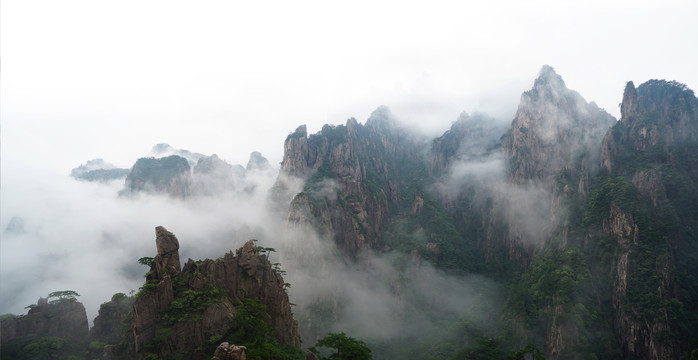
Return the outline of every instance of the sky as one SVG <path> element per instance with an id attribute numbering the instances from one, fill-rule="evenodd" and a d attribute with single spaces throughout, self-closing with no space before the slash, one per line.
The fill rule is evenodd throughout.
<path id="1" fill-rule="evenodd" d="M 461 112 L 485 112 L 505 122 L 513 119 L 521 92 L 530 89 L 542 64 L 552 65 L 569 87 L 618 118 L 623 87 L 631 79 L 637 85 L 652 78 L 676 80 L 698 90 L 698 2 L 690 0 L 641 1 L 508 1 L 467 2 L 447 1 L 255 1 L 58 1 L 6 0 L 0 4 L 0 231 L 15 215 L 23 216 L 29 228 L 43 234 L 41 240 L 53 245 L 99 231 L 94 227 L 80 231 L 74 229 L 91 221 L 101 225 L 119 214 L 127 218 L 117 221 L 101 234 L 103 244 L 122 226 L 130 226 L 129 235 L 144 217 L 128 214 L 149 206 L 90 203 L 91 195 L 105 196 L 112 188 L 78 184 L 68 177 L 71 169 L 99 157 L 120 167 L 129 167 L 159 142 L 208 155 L 215 154 L 232 164 L 245 164 L 251 151 L 260 151 L 276 167 L 283 157 L 283 141 L 298 125 L 307 124 L 309 133 L 318 132 L 324 123 L 344 124 L 351 116 L 363 123 L 377 106 L 387 105 L 399 121 L 436 137 L 445 131 Z M 2 237 L 0 271 L 8 272 L 10 261 L 41 252 Z M 150 246 L 152 228 L 162 219 L 152 213 L 144 241 Z M 70 239 L 51 238 L 51 232 L 69 228 Z M 179 222 L 193 217 L 194 208 L 173 215 Z M 10 277 L 0 275 L 0 288 L 7 288 Z M 59 246 L 46 251 L 46 257 L 61 251 Z M 170 231 L 195 236 L 195 230 Z M 28 292 L 20 301 L 39 298 Z"/>
<path id="2" fill-rule="evenodd" d="M 33 162 L 44 161 L 63 174 L 87 160 L 100 157 L 126 168 L 157 143 L 166 142 L 176 147 L 218 156 L 232 163 L 245 163 L 250 152 L 258 150 L 276 164 L 282 159 L 283 139 L 299 125 L 307 123 L 309 132 L 318 132 L 324 123 L 342 124 L 351 116 L 363 123 L 380 104 L 389 106 L 397 118 L 436 135 L 444 131 L 460 112 L 483 111 L 505 119 L 512 119 L 521 92 L 527 90 L 543 64 L 552 65 L 569 86 L 617 117 L 624 83 L 630 80 L 640 83 L 652 78 L 673 79 L 698 89 L 698 22 L 698 4 L 694 1 L 488 1 L 470 5 L 452 1 L 355 1 L 342 3 L 322 1 L 271 1 L 249 2 L 213 1 L 2 1 L 0 44 L 2 63 L 0 88 L 3 159 L 25 159 L 31 151 Z"/>

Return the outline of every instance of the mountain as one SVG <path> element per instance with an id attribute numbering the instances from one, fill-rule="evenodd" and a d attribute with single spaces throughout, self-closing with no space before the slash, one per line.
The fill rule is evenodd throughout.
<path id="1" fill-rule="evenodd" d="M 482 113 L 471 116 L 464 112 L 459 117 L 445 133 L 432 141 L 431 152 L 430 173 L 435 176 L 442 176 L 448 171 L 453 162 L 486 157 L 494 152 L 500 147 L 501 137 L 507 127 L 501 122 Z"/>
<path id="2" fill-rule="evenodd" d="M 129 169 L 116 168 L 114 165 L 106 162 L 102 159 L 94 159 L 76 168 L 72 169 L 71 174 L 72 177 L 79 180 L 103 182 L 107 182 L 112 180 L 121 179 L 127 176 L 129 172 Z"/>
<path id="3" fill-rule="evenodd" d="M 28 306 L 29 310 L 27 314 L 18 316 L 4 315 L 0 319 L 0 354 L 5 358 L 22 359 L 64 357 L 72 352 L 79 351 L 81 347 L 85 346 L 88 336 L 88 321 L 85 308 L 75 297 L 80 295 L 72 291 L 63 291 L 49 294 L 48 298 L 40 298 L 36 304 Z"/>
<path id="4" fill-rule="evenodd" d="M 250 157 L 245 169 L 246 171 L 263 170 L 267 170 L 271 168 L 271 166 L 266 158 L 262 156 L 260 152 L 255 151 L 250 154 Z"/>
<path id="5" fill-rule="evenodd" d="M 613 117 L 592 103 L 587 103 L 583 97 L 576 92 L 567 88 L 562 78 L 549 66 L 544 66 L 534 84 L 532 89 L 523 93 L 515 116 L 509 129 L 502 140 L 502 146 L 509 162 L 507 171 L 513 183 L 522 184 L 534 180 L 547 184 L 552 183 L 553 178 L 563 169 L 575 171 L 582 167 L 583 162 L 587 167 L 598 162 L 596 153 L 606 132 L 615 121 Z"/>
<path id="6" fill-rule="evenodd" d="M 525 92 L 508 130 L 483 114 L 461 116 L 444 135 L 431 141 L 410 133 L 395 120 L 386 108 L 380 108 L 362 125 L 352 118 L 344 126 L 325 126 L 320 132 L 309 137 L 303 125 L 286 139 L 280 178 L 297 177 L 304 181 L 303 189 L 292 198 L 286 220 L 295 226 L 309 226 L 340 250 L 340 254 L 360 268 L 374 254 L 397 252 L 419 257 L 450 273 L 478 273 L 507 283 L 507 300 L 500 316 L 500 332 L 506 336 L 511 350 L 530 344 L 543 350 L 547 358 L 608 357 L 675 358 L 692 348 L 697 331 L 679 319 L 696 316 L 695 262 L 696 240 L 696 145 L 695 95 L 683 85 L 670 81 L 652 80 L 635 89 L 630 82 L 624 96 L 620 122 L 567 86 L 549 65 L 543 67 L 531 90 Z"/>
<path id="7" fill-rule="evenodd" d="M 255 174 L 273 171 L 267 159 L 258 152 L 252 152 L 246 168 L 239 165 L 230 165 L 215 154 L 208 156 L 183 150 L 175 149 L 165 143 L 154 146 L 153 152 L 159 155 L 170 153 L 176 154 L 158 158 L 151 157 L 138 159 L 127 174 L 122 195 L 134 195 L 141 192 L 156 194 L 165 194 L 171 197 L 183 199 L 193 196 L 219 196 L 237 191 L 251 193 L 255 190 L 254 178 Z"/>
<path id="8" fill-rule="evenodd" d="M 376 359 L 421 358 L 456 359 L 484 358 L 613 359 L 689 359 L 698 352 L 698 100 L 690 89 L 676 81 L 650 80 L 637 87 L 630 81 L 624 90 L 619 121 L 568 87 L 551 66 L 544 66 L 528 91 L 523 93 L 514 117 L 505 121 L 479 113 L 462 113 L 440 137 L 429 138 L 405 127 L 387 107 L 378 107 L 363 124 L 351 117 L 342 125 L 327 125 L 312 135 L 303 124 L 285 138 L 282 164 L 269 195 L 267 236 L 278 237 L 279 257 L 289 271 L 285 281 L 278 264 L 269 260 L 275 249 L 258 246 L 253 240 L 215 260 L 180 262 L 178 238 L 162 227 L 156 228 L 157 256 L 138 260 L 150 267 L 144 287 L 133 298 L 120 293 L 102 305 L 92 331 L 80 338 L 91 343 L 89 355 L 107 358 L 222 358 L 234 354 L 239 358 L 302 358 L 301 337 L 306 348 L 327 335 L 359 336 Z M 198 201 L 228 193 L 245 194 L 255 192 L 256 178 L 274 173 L 260 153 L 252 153 L 246 168 L 231 165 L 216 156 L 181 152 L 168 157 L 139 159 L 125 181 L 131 192 L 152 191 Z M 157 153 L 175 153 L 169 145 L 160 144 Z M 5 317 L 4 324 L 18 324 L 18 317 Z"/>
<path id="9" fill-rule="evenodd" d="M 698 100 L 690 89 L 674 81 L 651 80 L 635 88 L 631 81 L 626 85 L 621 106 L 621 119 L 605 137 L 602 149 L 602 164 L 607 173 L 600 181 L 600 188 L 592 199 L 594 210 L 600 212 L 602 231 L 613 239 L 614 251 L 611 260 L 611 275 L 614 329 L 625 353 L 644 358 L 678 358 L 696 338 L 698 309 L 695 275 L 697 271 L 698 212 Z"/>
<path id="10" fill-rule="evenodd" d="M 146 275 L 146 283 L 135 297 L 131 318 L 127 322 L 128 329 L 119 344 L 105 346 L 105 359 L 136 358 L 141 359 L 156 354 L 162 358 L 208 359 L 222 340 L 238 341 L 236 344 L 259 345 L 264 342 L 267 350 L 299 355 L 300 337 L 297 330 L 297 324 L 291 313 L 291 307 L 282 276 L 272 267 L 265 250 L 250 240 L 234 254 L 230 252 L 217 260 L 194 261 L 190 259 L 181 267 L 179 256 L 179 240 L 163 227 L 156 227 L 157 255 L 144 262 L 150 262 L 150 270 Z"/>
<path id="11" fill-rule="evenodd" d="M 425 176 L 421 143 L 425 140 L 419 138 L 398 126 L 388 108 L 382 107 L 373 112 L 365 125 L 359 124 L 354 118 L 347 120 L 346 125 L 333 126 L 325 125 L 320 133 L 308 136 L 304 125 L 286 138 L 285 145 L 280 177 L 297 177 L 304 181 L 303 191 L 293 196 L 286 221 L 293 223 L 311 224 L 324 236 L 331 238 L 344 255 L 354 259 L 360 257 L 364 251 L 380 249 L 379 237 L 388 224 L 391 216 L 404 201 L 418 201 L 416 196 L 405 191 L 413 191 L 417 187 L 402 183 L 412 181 L 415 176 Z"/>
<path id="12" fill-rule="evenodd" d="M 154 146 L 151 150 L 153 157 L 157 158 L 161 158 L 168 157 L 174 155 L 181 157 L 187 160 L 190 167 L 194 167 L 200 159 L 205 157 L 205 155 L 198 153 L 192 152 L 188 150 L 182 149 L 177 149 L 170 145 L 166 143 L 161 143 Z"/>
<path id="13" fill-rule="evenodd" d="M 234 190 L 239 179 L 239 176 L 237 179 L 233 171 L 233 166 L 222 160 L 215 154 L 208 157 L 204 157 L 200 158 L 192 170 L 193 184 L 194 193 L 212 196 L 222 194 Z"/>
<path id="14" fill-rule="evenodd" d="M 183 198 L 191 195 L 192 179 L 190 166 L 186 159 L 176 155 L 172 155 L 161 159 L 149 158 L 140 158 L 134 165 L 126 178 L 123 194 L 134 194 L 142 191 L 160 193 L 165 193 L 173 197 Z"/>
<path id="15" fill-rule="evenodd" d="M 1 319 L 0 355 L 4 358 L 23 359 L 55 358 L 152 359 L 209 359 L 212 354 L 233 356 L 246 346 L 248 356 L 259 359 L 261 354 L 275 353 L 286 359 L 304 359 L 296 321 L 293 317 L 286 284 L 277 265 L 268 261 L 272 249 L 259 246 L 251 239 L 234 253 L 230 252 L 216 260 L 188 260 L 182 268 L 179 256 L 179 240 L 163 227 L 156 227 L 157 255 L 153 258 L 141 258 L 139 262 L 150 265 L 145 284 L 133 297 L 118 292 L 107 302 L 101 305 L 93 327 L 88 331 L 88 322 L 84 305 L 76 300 L 77 293 L 73 291 L 57 291 L 29 306 L 28 315 L 3 315 Z M 228 346 L 228 342 L 242 346 Z"/>

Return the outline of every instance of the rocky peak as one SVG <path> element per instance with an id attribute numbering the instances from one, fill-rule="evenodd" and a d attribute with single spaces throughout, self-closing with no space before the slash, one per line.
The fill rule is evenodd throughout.
<path id="1" fill-rule="evenodd" d="M 308 137 L 306 125 L 300 125 L 293 133 L 289 134 L 284 143 L 284 156 L 281 165 L 281 172 L 288 175 L 303 178 L 307 176 L 309 171 L 308 166 L 309 156 Z"/>
<path id="2" fill-rule="evenodd" d="M 476 114 L 472 116 L 463 111 L 459 117 L 443 135 L 433 140 L 430 169 L 431 174 L 437 176 L 445 171 L 452 162 L 452 161 L 467 158 L 476 158 L 484 156 L 498 146 L 501 136 L 505 133 L 506 128 L 498 123 L 496 120 L 484 114 Z"/>
<path id="3" fill-rule="evenodd" d="M 250 155 L 246 168 L 247 171 L 254 170 L 266 170 L 272 167 L 271 166 L 268 161 L 259 151 L 253 151 Z"/>
<path id="4" fill-rule="evenodd" d="M 147 192 L 166 193 L 173 197 L 183 198 L 191 195 L 192 189 L 192 181 L 191 168 L 188 161 L 184 158 L 176 155 L 160 158 L 161 159 L 149 158 L 139 158 L 126 178 L 124 191 L 121 193 L 126 195 L 137 193 L 142 191 Z"/>
<path id="5" fill-rule="evenodd" d="M 365 126 L 368 128 L 378 130 L 388 130 L 392 129 L 396 127 L 396 122 L 392 113 L 390 109 L 386 106 L 380 106 L 373 111 L 366 122 Z"/>
<path id="6" fill-rule="evenodd" d="M 94 325 L 90 330 L 90 339 L 108 344 L 113 344 L 119 342 L 123 336 L 122 332 L 125 321 L 134 304 L 134 296 L 129 297 L 122 293 L 118 293 L 113 295 L 110 301 L 102 304 L 99 309 L 98 315 L 94 320 Z"/>
<path id="7" fill-rule="evenodd" d="M 684 85 L 675 81 L 657 80 L 649 80 L 636 88 L 632 82 L 627 83 L 621 105 L 621 120 L 606 134 L 602 146 L 601 165 L 609 171 L 632 172 L 635 167 L 633 153 L 649 155 L 650 161 L 657 163 L 672 161 L 672 154 L 687 144 L 698 142 L 698 101 L 693 92 Z"/>
<path id="8" fill-rule="evenodd" d="M 632 81 L 628 81 L 625 88 L 621 105 L 621 122 L 627 124 L 631 122 L 631 117 L 637 113 L 638 109 L 638 98 L 636 89 Z"/>
<path id="9" fill-rule="evenodd" d="M 229 168 L 232 166 L 223 161 L 215 154 L 210 155 L 212 156 L 200 158 L 197 162 L 196 166 L 192 169 L 194 173 L 210 173 L 214 172 L 218 169 L 227 167 Z"/>
<path id="10" fill-rule="evenodd" d="M 534 92 L 540 95 L 562 89 L 566 89 L 565 83 L 561 76 L 555 72 L 554 68 L 548 65 L 544 65 L 541 69 L 537 78 L 535 79 L 533 88 Z"/>
<path id="11" fill-rule="evenodd" d="M 238 263 L 241 268 L 250 276 L 254 276 L 256 272 L 260 260 L 259 258 L 257 246 L 255 244 L 252 240 L 250 240 L 242 246 L 244 247 L 237 250 L 236 255 L 238 259 Z"/>
<path id="12" fill-rule="evenodd" d="M 89 327 L 85 308 L 82 303 L 72 300 L 56 300 L 49 302 L 47 298 L 40 298 L 36 304 L 31 306 L 26 315 L 3 317 L 0 321 L 0 344 L 6 344 L 16 339 L 32 335 L 39 337 L 46 336 L 62 338 L 75 342 L 87 338 Z"/>
<path id="13" fill-rule="evenodd" d="M 235 175 L 233 166 L 221 159 L 215 154 L 208 157 L 203 157 L 199 159 L 193 170 L 192 178 L 194 183 L 194 193 L 200 195 L 219 195 L 235 188 Z M 244 167 L 241 173 L 238 177 L 244 176 Z"/>
<path id="14" fill-rule="evenodd" d="M 161 226 L 157 226 L 156 229 L 156 240 L 157 254 L 153 261 L 153 265 L 158 278 L 161 279 L 168 274 L 177 274 L 181 271 L 181 267 L 178 250 L 179 248 L 179 242 L 175 235 Z"/>
<path id="15" fill-rule="evenodd" d="M 592 103 L 587 103 L 585 99 L 576 92 L 565 87 L 564 81 L 550 66 L 544 66 L 532 89 L 522 94 L 520 104 L 510 128 L 502 139 L 502 146 L 510 161 L 509 174 L 512 181 L 518 184 L 522 184 L 532 181 L 539 181 L 547 185 L 551 184 L 554 177 L 563 169 L 569 169 L 574 172 L 581 166 L 580 160 L 590 157 L 595 157 L 604 135 L 614 121 L 613 117 Z"/>
<path id="16" fill-rule="evenodd" d="M 296 320 L 292 317 L 290 303 L 281 274 L 273 268 L 266 255 L 260 254 L 253 241 L 249 241 L 234 254 L 230 252 L 216 260 L 207 259 L 195 262 L 189 259 L 180 271 L 177 252 L 179 243 L 174 235 L 160 226 L 156 230 L 156 245 L 158 253 L 154 260 L 153 267 L 171 269 L 163 275 L 157 270 L 158 277 L 152 275 L 136 297 L 133 309 L 133 321 L 123 343 L 105 348 L 106 359 L 135 358 L 142 359 L 150 352 L 164 357 L 177 355 L 189 359 L 208 359 L 210 355 L 212 338 L 225 339 L 232 334 L 240 332 L 240 321 L 236 318 L 250 299 L 264 311 L 262 319 L 270 328 L 270 334 L 280 342 L 300 349 L 300 339 Z"/>
<path id="17" fill-rule="evenodd" d="M 426 142 L 399 126 L 387 107 L 378 107 L 363 126 L 351 117 L 344 125 L 325 125 L 319 133 L 306 137 L 305 127 L 301 127 L 286 139 L 284 160 L 280 177 L 297 176 L 305 180 L 303 191 L 295 195 L 289 207 L 287 219 L 290 224 L 304 223 L 317 229 L 322 235 L 337 244 L 347 257 L 356 258 L 365 250 L 376 246 L 380 233 L 390 220 L 389 203 L 400 201 L 400 181 L 409 182 L 418 175 L 406 172 L 426 170 L 424 160 L 424 147 Z M 327 203 L 327 212 L 317 209 L 323 202 Z"/>

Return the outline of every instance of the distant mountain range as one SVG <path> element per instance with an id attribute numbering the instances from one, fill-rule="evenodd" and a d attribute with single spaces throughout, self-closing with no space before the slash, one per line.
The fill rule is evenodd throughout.
<path id="1" fill-rule="evenodd" d="M 326 125 L 314 135 L 301 125 L 285 139 L 283 160 L 268 202 L 285 219 L 288 234 L 299 228 L 310 228 L 333 252 L 330 258 L 320 258 L 308 239 L 306 248 L 282 249 L 300 272 L 321 273 L 339 268 L 366 274 L 390 274 L 384 281 L 394 303 L 388 318 L 398 324 L 435 323 L 439 326 L 416 332 L 395 337 L 366 335 L 359 324 L 353 328 L 379 358 L 424 358 L 481 359 L 527 354 L 553 359 L 667 359 L 692 358 L 698 351 L 698 100 L 690 89 L 676 81 L 650 80 L 638 86 L 627 82 L 618 120 L 570 89 L 552 67 L 544 66 L 530 91 L 523 92 L 514 120 L 505 125 L 484 114 L 462 114 L 442 136 L 431 139 L 403 127 L 386 106 L 377 108 L 363 124 L 352 118 L 342 125 Z M 278 350 L 285 344 L 293 348 L 288 358 L 306 358 L 298 349 L 313 345 L 319 338 L 351 322 L 357 311 L 346 297 L 363 296 L 336 283 L 339 292 L 321 292 L 309 283 L 292 317 L 284 279 L 264 253 L 276 251 L 250 244 L 217 260 L 181 263 L 159 247 L 141 293 L 130 299 L 123 316 L 128 326 L 119 339 L 101 340 L 107 359 L 128 356 L 139 358 L 209 357 L 222 340 L 246 341 L 248 358 L 283 358 L 259 353 L 267 344 Z M 140 158 L 130 170 L 114 168 L 100 160 L 92 160 L 72 171 L 72 177 L 93 182 L 125 177 L 123 195 L 147 192 L 185 199 L 219 194 L 253 185 L 244 177 L 254 171 L 274 171 L 260 153 L 252 153 L 247 167 L 229 165 L 215 155 L 205 156 L 159 144 L 155 148 L 158 158 Z M 499 284 L 496 291 L 480 282 L 473 289 L 481 301 L 462 300 L 450 293 L 459 281 L 475 277 Z M 234 309 L 249 309 L 262 304 L 263 321 L 246 330 L 263 332 L 266 343 L 236 335 L 251 315 Z M 431 266 L 453 280 L 453 288 L 439 286 L 436 275 L 423 276 Z M 159 227 L 157 239 L 175 237 Z M 3 335 L 2 352 L 13 343 Z M 480 311 L 484 315 L 477 320 L 465 315 Z M 6 321 L 26 322 L 30 315 Z"/>

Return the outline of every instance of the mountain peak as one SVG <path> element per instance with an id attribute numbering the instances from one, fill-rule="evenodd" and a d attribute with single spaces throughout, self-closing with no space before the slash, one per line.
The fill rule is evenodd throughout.
<path id="1" fill-rule="evenodd" d="M 535 81 L 534 85 L 534 89 L 537 89 L 541 87 L 566 88 L 564 81 L 560 75 L 555 72 L 554 68 L 548 65 L 543 65 L 540 71 L 538 76 Z"/>
<path id="2" fill-rule="evenodd" d="M 382 105 L 375 109 L 371 114 L 366 122 L 366 126 L 369 127 L 381 128 L 386 129 L 394 126 L 395 121 L 394 116 L 391 111 L 389 107 Z"/>

